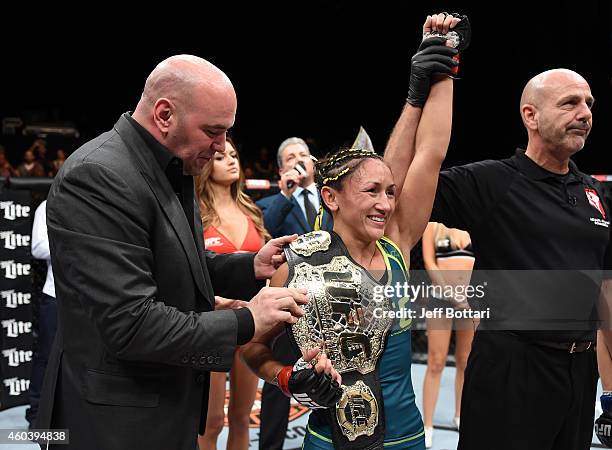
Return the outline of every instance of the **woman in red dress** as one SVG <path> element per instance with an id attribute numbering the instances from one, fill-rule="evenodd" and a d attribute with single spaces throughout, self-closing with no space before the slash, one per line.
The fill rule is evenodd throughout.
<path id="1" fill-rule="evenodd" d="M 205 248 L 218 253 L 257 252 L 270 237 L 263 225 L 263 218 L 260 210 L 255 204 L 241 189 L 243 178 L 236 147 L 228 137 L 224 153 L 216 153 L 212 162 L 206 166 L 202 174 L 196 178 L 196 189 L 203 224 Z M 237 348 L 234 362 L 230 375 L 230 391 L 228 413 L 229 434 L 227 444 L 227 450 L 245 450 L 249 448 L 249 429 L 250 413 L 256 394 L 258 379 L 242 361 L 240 357 L 240 349 Z M 226 374 L 213 372 L 211 375 L 208 410 L 205 434 L 198 437 L 200 450 L 215 450 L 218 437 L 224 427 Z M 216 297 L 216 309 L 242 307 L 244 302 Z"/>

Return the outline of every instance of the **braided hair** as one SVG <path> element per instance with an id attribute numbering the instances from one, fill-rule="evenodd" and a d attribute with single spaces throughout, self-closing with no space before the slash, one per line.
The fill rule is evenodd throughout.
<path id="1" fill-rule="evenodd" d="M 346 148 L 315 162 L 315 181 L 319 189 L 325 186 L 327 186 L 337 191 L 342 191 L 343 187 L 343 181 L 347 175 L 354 173 L 363 162 L 367 159 L 376 159 L 384 162 L 382 157 L 373 151 L 359 148 Z M 315 223 L 315 230 L 321 229 L 320 228 L 324 208 L 331 216 L 331 212 L 322 199 L 320 202 L 319 214 Z"/>

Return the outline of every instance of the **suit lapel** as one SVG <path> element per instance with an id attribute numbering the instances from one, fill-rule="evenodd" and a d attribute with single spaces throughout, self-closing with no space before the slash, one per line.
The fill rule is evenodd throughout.
<path id="1" fill-rule="evenodd" d="M 207 266 L 205 255 L 205 246 L 203 238 L 203 228 L 201 220 L 201 214 L 197 200 L 196 199 L 194 206 L 194 216 L 196 235 L 196 240 L 197 248 L 199 249 L 198 254 L 205 279 L 206 286 L 210 286 L 212 288 L 209 291 L 211 295 L 204 296 L 209 300 L 214 310 L 215 304 L 214 297 L 214 293 L 212 289 L 213 284 L 208 271 Z"/>
<path id="2" fill-rule="evenodd" d="M 203 245 L 200 252 L 196 247 L 193 236 L 182 207 L 165 174 L 151 155 L 143 155 L 143 149 L 147 148 L 145 143 L 125 117 L 121 117 L 114 127 L 130 149 L 132 155 L 136 156 L 142 175 L 155 196 L 163 212 L 179 239 L 187 257 L 193 277 L 197 286 L 205 298 L 212 303 L 209 290 L 204 285 L 204 272 L 205 264 L 202 260 Z M 201 223 L 199 227 L 195 230 L 201 229 Z"/>
<path id="3" fill-rule="evenodd" d="M 157 199 L 165 215 L 175 231 L 188 258 L 193 276 L 199 289 L 204 296 L 210 301 L 209 294 L 203 283 L 204 274 L 202 262 L 199 256 L 201 252 L 197 248 L 191 230 L 187 221 L 182 207 L 178 199 L 172 190 L 167 180 L 162 180 L 166 182 L 167 186 L 164 186 L 160 180 L 150 179 L 149 174 L 141 172 L 147 183 Z"/>

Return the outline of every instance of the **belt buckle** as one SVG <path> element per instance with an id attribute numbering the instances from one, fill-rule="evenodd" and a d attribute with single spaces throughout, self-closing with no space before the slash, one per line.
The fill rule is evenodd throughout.
<path id="1" fill-rule="evenodd" d="M 576 352 L 577 346 L 576 342 L 573 342 L 570 348 L 569 353 L 571 354 Z M 580 351 L 586 351 L 590 349 L 593 345 L 593 341 L 588 341 L 587 346 L 587 347 Z"/>

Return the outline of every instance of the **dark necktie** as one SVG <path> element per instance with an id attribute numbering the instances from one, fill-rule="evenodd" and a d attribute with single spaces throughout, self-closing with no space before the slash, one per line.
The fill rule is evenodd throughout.
<path id="1" fill-rule="evenodd" d="M 302 193 L 304 200 L 304 204 L 309 230 L 312 230 L 313 228 L 317 213 L 312 203 L 309 198 L 309 194 L 312 193 L 305 188 Z"/>

